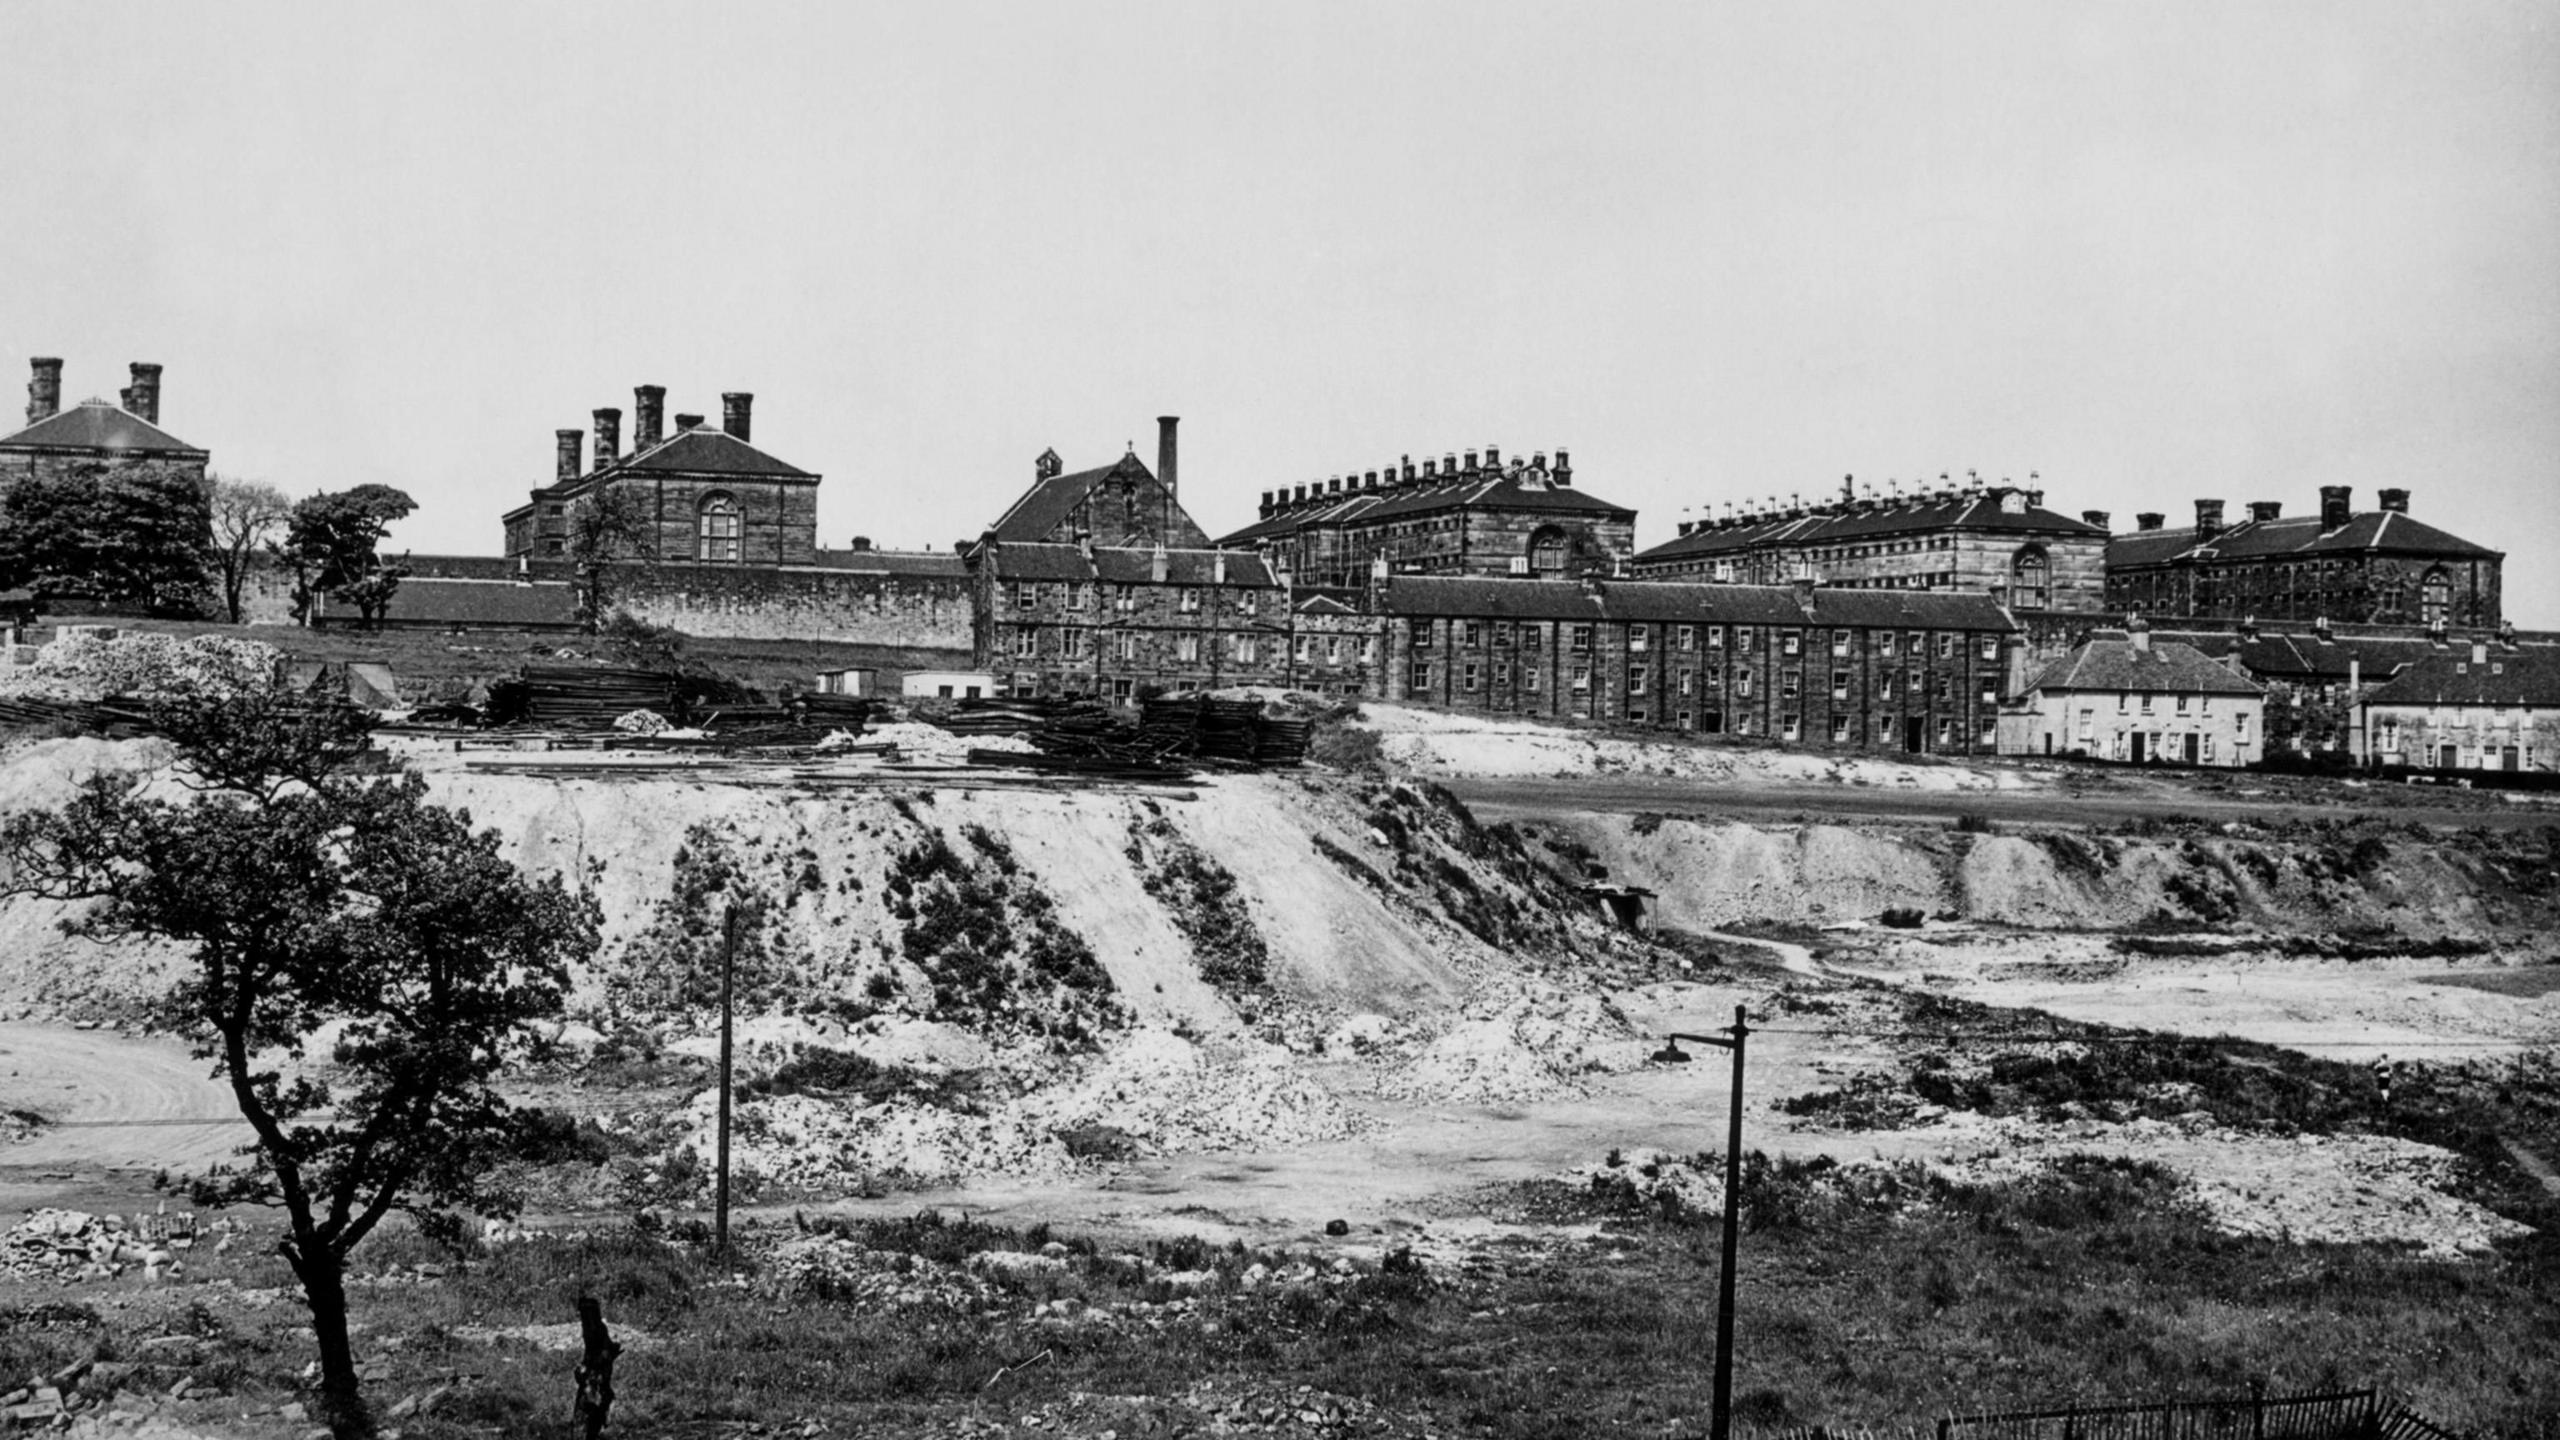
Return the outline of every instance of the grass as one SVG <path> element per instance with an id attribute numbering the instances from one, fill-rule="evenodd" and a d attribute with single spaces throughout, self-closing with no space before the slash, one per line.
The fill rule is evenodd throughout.
<path id="1" fill-rule="evenodd" d="M 1405 1258 L 1336 1277 L 1321 1250 L 1251 1250 L 1178 1238 L 1145 1245 L 935 1215 L 748 1231 L 736 1267 L 629 1229 L 487 1250 L 437 1282 L 407 1279 L 438 1254 L 410 1235 L 386 1235 L 354 1300 L 382 1404 L 467 1375 L 454 1403 L 407 1431 L 415 1438 L 562 1435 L 573 1354 L 463 1334 L 570 1322 L 579 1293 L 597 1294 L 615 1326 L 645 1335 L 621 1361 L 616 1432 L 637 1437 L 702 1434 L 712 1422 L 825 1423 L 832 1433 L 954 1434 L 961 1419 L 1008 1428 L 1036 1416 L 1050 1433 L 1179 1433 L 1229 1406 L 1349 1406 L 1375 1435 L 1468 1434 L 1511 1440 L 1678 1433 L 1700 1423 L 1708 1406 L 1717 1273 L 1715 1216 L 1673 1214 L 1605 1192 L 1540 1182 L 1493 1197 L 1507 1219 L 1601 1225 L 1595 1239 L 1493 1244 L 1479 1264 L 1438 1268 Z M 2456 1430 L 2509 1435 L 2560 1434 L 2560 1242 L 2531 1237 L 2480 1263 L 2433 1262 L 2388 1249 L 2302 1247 L 2215 1235 L 2156 1167 L 2084 1157 L 2031 1181 L 1975 1186 L 1936 1181 L 1924 1169 L 1767 1162 L 1746 1163 L 1735 1417 L 1746 1428 L 1903 1423 L 1943 1413 L 2064 1401 L 2382 1386 Z M 21 1297 L 0 1318 L 0 1374 L 132 1351 L 141 1337 L 188 1323 L 184 1286 L 123 1306 L 92 1285 L 42 1297 L 72 1318 L 45 1326 Z M 228 1414 L 293 1398 L 308 1345 L 285 1304 L 209 1313 Z M 785 1247 L 841 1245 L 859 1264 L 842 1283 L 794 1279 Z M 979 1251 L 1039 1251 L 1057 1258 L 1020 1274 L 959 1268 Z M 239 1284 L 280 1284 L 274 1260 L 243 1265 Z"/>

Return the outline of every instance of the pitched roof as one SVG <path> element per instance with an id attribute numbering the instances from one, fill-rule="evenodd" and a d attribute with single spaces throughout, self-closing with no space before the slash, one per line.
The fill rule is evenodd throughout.
<path id="1" fill-rule="evenodd" d="M 795 478 L 816 478 L 811 472 L 803 471 L 721 430 L 698 427 L 671 435 L 649 449 L 621 459 L 616 469 L 622 472 L 679 472 L 693 474 L 725 474 Z"/>
<path id="2" fill-rule="evenodd" d="M 2264 694 L 2262 688 L 2185 644 L 2155 639 L 2138 648 L 2131 638 L 2092 638 L 2052 664 L 2031 680 L 2025 689 L 2176 692 L 2256 696 Z"/>
<path id="3" fill-rule="evenodd" d="M 1380 607 L 1389 614 L 1470 618 L 1651 621 L 2013 631 L 2017 627 L 2007 612 L 1986 596 L 1937 592 L 1864 591 L 1823 587 L 1763 586 L 1640 580 L 1570 581 L 1399 575 L 1382 582 Z"/>
<path id="4" fill-rule="evenodd" d="M 1125 472 L 1134 477 L 1155 478 L 1141 460 L 1133 452 L 1108 465 L 1070 474 L 1060 474 L 1035 481 L 997 521 L 990 531 L 997 540 L 1009 543 L 1046 541 L 1053 537 L 1094 488 L 1110 477 Z"/>
<path id="5" fill-rule="evenodd" d="M 1311 526 L 1341 526 L 1405 519 L 1463 508 L 1624 518 L 1632 524 L 1635 512 L 1568 485 L 1554 484 L 1541 472 L 1525 467 L 1497 472 L 1485 470 L 1323 495 L 1263 518 L 1220 539 L 1220 545 L 1241 545 Z"/>
<path id="6" fill-rule="evenodd" d="M 976 552 L 996 581 L 1098 581 L 1125 584 L 1154 583 L 1153 567 L 1156 551 L 1151 547 L 1094 547 L 1089 556 L 1079 545 L 1052 543 L 999 543 Z M 1265 559 L 1249 552 L 1170 547 L 1163 552 L 1168 570 L 1162 583 L 1189 586 L 1224 585 L 1231 588 L 1277 588 L 1278 581 Z M 1216 579 L 1221 558 L 1224 563 L 1224 581 Z"/>
<path id="7" fill-rule="evenodd" d="M 2061 538 L 2105 539 L 2102 528 L 2042 507 L 2022 504 L 2024 492 L 2006 486 L 1949 495 L 1918 496 L 1904 501 L 1820 507 L 1806 512 L 1753 517 L 1739 523 L 1707 524 L 1637 555 L 1638 563 L 1733 552 L 1773 544 L 1809 547 L 1853 542 L 1905 534 L 1966 530 Z M 2012 495 L 2021 497 L 2021 507 L 2011 510 L 2005 502 Z"/>
<path id="8" fill-rule="evenodd" d="M 2536 645 L 2512 647 L 2489 646 L 2481 663 L 2473 663 L 2469 645 L 2458 645 L 2417 662 L 2366 696 L 2367 705 L 2441 704 L 2463 706 L 2560 706 L 2560 648 Z"/>
<path id="9" fill-rule="evenodd" d="M 966 574 L 965 558 L 957 552 L 934 551 L 930 552 L 821 549 L 815 553 L 815 564 L 820 568 L 858 573 L 959 578 Z"/>
<path id="10" fill-rule="evenodd" d="M 2464 559 L 2502 559 L 2502 553 L 2462 539 L 2399 511 L 2372 511 L 2355 514 L 2337 529 L 2324 529 L 2319 515 L 2303 515 L 2241 522 L 2200 541 L 2191 530 L 2143 532 L 2111 538 L 2106 560 L 2110 568 L 2184 561 L 2234 560 L 2296 555 L 2313 557 L 2353 553 L 2390 553 Z"/>
<path id="11" fill-rule="evenodd" d="M 0 439 L 0 447 L 96 449 L 150 453 L 165 452 L 199 455 L 205 454 L 152 423 L 107 402 L 92 399 Z"/>
<path id="12" fill-rule="evenodd" d="M 2264 680 L 2342 682 L 2357 674 L 2376 682 L 2438 652 L 2425 638 L 2342 634 L 2326 640 L 2315 634 L 2194 631 L 2154 628 L 2154 642 L 2173 639 L 2214 660 L 2235 656 L 2250 675 Z"/>

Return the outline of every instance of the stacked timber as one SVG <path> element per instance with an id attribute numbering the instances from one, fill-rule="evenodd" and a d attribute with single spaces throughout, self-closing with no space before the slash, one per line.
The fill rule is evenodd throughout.
<path id="1" fill-rule="evenodd" d="M 491 707 L 500 723 L 524 723 L 574 730 L 609 730 L 615 721 L 634 710 L 645 709 L 674 719 L 678 710 L 676 676 L 643 669 L 527 665 L 518 679 L 491 686 Z"/>

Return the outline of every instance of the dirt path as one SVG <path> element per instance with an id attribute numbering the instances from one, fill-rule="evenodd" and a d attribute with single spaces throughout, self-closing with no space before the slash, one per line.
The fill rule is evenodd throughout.
<path id="1" fill-rule="evenodd" d="M 23 1023 L 0 1024 L 0 1107 L 34 1112 L 53 1122 L 26 1143 L 0 1150 L 0 1172 L 15 1179 L 34 1172 L 199 1166 L 227 1158 L 248 1136 L 227 1089 L 208 1077 L 206 1065 L 178 1042 Z M 15 1187 L 0 1179 L 0 1192 Z"/>

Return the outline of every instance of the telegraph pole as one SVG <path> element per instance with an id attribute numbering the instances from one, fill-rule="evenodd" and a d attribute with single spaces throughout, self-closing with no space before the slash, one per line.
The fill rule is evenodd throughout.
<path id="1" fill-rule="evenodd" d="M 729 1258 L 730 1156 L 733 1038 L 733 976 L 739 917 L 734 901 L 727 909 L 724 920 L 721 957 L 721 1011 L 718 1074 L 715 1204 L 715 1234 L 717 1250 L 725 1267 Z"/>
<path id="2" fill-rule="evenodd" d="M 1738 1253 L 1738 1221 L 1741 1193 L 1741 1151 L 1745 1046 L 1749 1030 L 1744 1006 L 1736 1005 L 1733 1025 L 1724 1036 L 1675 1033 L 1667 1036 L 1665 1046 L 1654 1059 L 1684 1063 L 1689 1057 L 1677 1047 L 1682 1040 L 1727 1049 L 1732 1053 L 1728 1139 L 1726 1152 L 1716 1350 L 1710 1430 L 1711 1440 L 1729 1440 Z"/>

